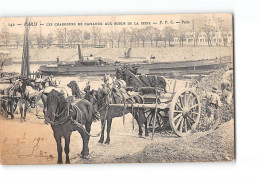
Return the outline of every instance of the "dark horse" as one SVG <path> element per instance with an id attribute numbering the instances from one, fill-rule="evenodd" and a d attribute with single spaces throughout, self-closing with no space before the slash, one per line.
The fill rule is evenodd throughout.
<path id="1" fill-rule="evenodd" d="M 144 123 L 145 125 L 145 135 L 148 136 L 147 121 L 143 109 L 135 110 L 132 109 L 134 108 L 126 108 L 109 106 L 109 104 L 122 104 L 127 103 L 131 104 L 136 103 L 143 103 L 142 99 L 138 95 L 130 97 L 126 100 L 124 96 L 127 96 L 125 91 L 123 97 L 121 93 L 119 93 L 117 88 L 112 88 L 112 90 L 111 90 L 104 84 L 103 83 L 103 88 L 99 88 L 97 91 L 93 90 L 90 93 L 89 97 L 85 99 L 91 102 L 95 110 L 95 112 L 99 112 L 100 113 L 101 123 L 101 136 L 99 142 L 99 143 L 103 143 L 104 141 L 104 133 L 106 121 L 107 121 L 107 138 L 105 142 L 105 144 L 109 144 L 110 142 L 110 132 L 112 123 L 112 119 L 116 117 L 120 117 L 128 113 L 131 113 L 136 120 L 138 124 L 139 130 L 139 134 L 137 136 L 142 137 L 143 132 L 142 127 Z M 75 81 L 69 83 L 68 88 L 69 86 L 72 90 L 72 94 L 80 94 L 79 88 L 76 86 L 78 86 Z"/>
<path id="2" fill-rule="evenodd" d="M 118 93 L 118 90 L 122 90 L 123 89 L 112 88 L 112 90 L 108 90 L 108 92 L 103 93 L 103 102 L 99 103 L 99 112 L 101 117 L 102 129 L 100 138 L 99 143 L 103 143 L 104 142 L 104 138 L 105 124 L 107 120 L 107 137 L 105 143 L 105 144 L 109 144 L 110 142 L 110 132 L 112 123 L 112 119 L 116 117 L 120 117 L 123 116 L 128 113 L 131 113 L 136 120 L 138 125 L 139 130 L 138 137 L 142 137 L 143 132 L 142 127 L 144 123 L 145 129 L 145 136 L 149 136 L 147 126 L 147 120 L 145 116 L 145 113 L 143 108 L 137 109 L 139 110 L 134 110 L 134 108 L 128 107 L 117 107 L 109 105 L 110 104 L 126 104 L 143 103 L 143 101 L 141 97 L 137 95 L 132 96 L 126 99 L 124 96 L 127 96 L 125 91 L 123 96 L 122 92 Z"/>
<path id="3" fill-rule="evenodd" d="M 93 107 L 91 103 L 84 99 L 80 100 L 74 105 L 70 104 L 66 99 L 63 93 L 59 93 L 57 90 L 52 90 L 47 96 L 47 108 L 45 112 L 45 118 L 48 123 L 50 123 L 54 133 L 54 137 L 56 141 L 57 145 L 58 159 L 58 163 L 62 163 L 62 149 L 61 138 L 64 137 L 65 139 L 65 146 L 64 150 L 66 154 L 66 163 L 70 163 L 69 155 L 69 151 L 70 137 L 72 132 L 77 130 L 80 134 L 83 140 L 83 146 L 81 154 L 81 157 L 86 158 L 89 154 L 89 149 L 88 144 L 90 136 L 90 131 L 92 122 L 93 114 Z M 81 124 L 86 126 L 84 128 Z"/>

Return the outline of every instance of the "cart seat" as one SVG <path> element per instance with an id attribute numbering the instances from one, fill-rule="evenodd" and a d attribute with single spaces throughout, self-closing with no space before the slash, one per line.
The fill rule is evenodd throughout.
<path id="1" fill-rule="evenodd" d="M 149 87 L 153 87 L 165 89 L 164 90 L 166 93 L 166 80 L 165 78 L 161 76 L 151 75 L 139 75 L 138 78 L 143 82 L 144 86 Z"/>

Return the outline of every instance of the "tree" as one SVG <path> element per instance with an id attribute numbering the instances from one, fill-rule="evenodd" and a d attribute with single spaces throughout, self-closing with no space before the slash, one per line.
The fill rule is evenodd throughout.
<path id="1" fill-rule="evenodd" d="M 212 39 L 215 35 L 215 28 L 213 26 L 205 24 L 203 28 L 204 33 L 205 31 L 205 36 L 207 40 L 209 48 L 210 47 L 212 47 Z"/>
<path id="2" fill-rule="evenodd" d="M 97 27 L 93 27 L 91 30 L 91 35 L 93 42 L 94 45 L 96 45 L 96 41 L 98 37 L 101 32 L 101 29 Z"/>
<path id="3" fill-rule="evenodd" d="M 83 36 L 84 40 L 88 41 L 89 39 L 90 41 L 91 36 L 89 32 L 88 31 L 84 31 L 84 35 Z"/>
<path id="4" fill-rule="evenodd" d="M 221 33 L 222 39 L 223 37 L 224 46 L 227 46 L 228 40 L 228 36 L 230 31 L 229 28 L 223 28 Z"/>
<path id="5" fill-rule="evenodd" d="M 145 46 L 145 42 L 147 38 L 147 34 L 145 29 L 139 29 L 138 31 L 138 35 L 139 39 L 143 42 L 143 49 Z"/>
<path id="6" fill-rule="evenodd" d="M 74 29 L 75 30 L 69 30 L 67 33 L 67 39 L 70 44 L 80 43 L 82 38 L 82 31 Z"/>
<path id="7" fill-rule="evenodd" d="M 147 35 L 150 40 L 151 44 L 151 47 L 153 47 L 153 40 L 156 40 L 156 48 L 157 46 L 158 38 L 160 35 L 160 30 L 157 28 L 150 26 L 148 27 L 146 27 Z"/>
<path id="8" fill-rule="evenodd" d="M 122 39 L 121 34 L 120 32 L 115 32 L 115 40 L 116 38 L 118 48 L 120 47 L 121 37 Z"/>
<path id="9" fill-rule="evenodd" d="M 36 44 L 37 42 L 37 34 L 30 34 L 29 37 L 29 44 Z"/>
<path id="10" fill-rule="evenodd" d="M 53 42 L 54 36 L 53 38 L 53 33 L 50 33 L 47 35 L 46 42 L 48 45 L 49 46 L 51 46 Z"/>
<path id="11" fill-rule="evenodd" d="M 83 36 L 82 45 L 84 42 L 85 41 L 91 40 L 89 39 L 91 39 L 91 35 L 88 31 L 84 31 Z M 87 41 L 87 46 L 88 46 L 88 42 Z"/>
<path id="12" fill-rule="evenodd" d="M 111 48 L 114 48 L 114 40 L 116 37 L 115 38 L 116 35 L 112 29 L 111 31 L 106 34 L 106 35 L 108 38 L 108 39 L 111 43 Z"/>
<path id="13" fill-rule="evenodd" d="M 193 40 L 194 46 L 194 47 L 198 46 L 199 35 L 200 35 L 202 31 L 201 24 L 201 20 L 199 19 L 193 19 L 192 22 L 192 29 L 191 36 Z"/>
<path id="14" fill-rule="evenodd" d="M 17 45 L 17 49 L 19 45 L 22 41 L 23 40 L 23 36 L 19 34 L 15 34 L 17 33 L 13 34 L 14 41 L 15 41 Z"/>
<path id="15" fill-rule="evenodd" d="M 97 38 L 99 46 L 100 44 L 101 46 L 101 43 L 103 39 L 103 33 L 99 32 L 101 33 L 98 33 Z"/>
<path id="16" fill-rule="evenodd" d="M 38 46 L 44 43 L 44 37 L 40 34 L 41 35 L 37 34 L 35 35 L 36 37 L 36 41 Z"/>
<path id="17" fill-rule="evenodd" d="M 57 29 L 55 32 L 57 42 L 62 45 L 66 42 L 66 35 L 64 30 L 62 29 Z"/>
<path id="18" fill-rule="evenodd" d="M 130 46 L 132 49 L 133 42 L 135 39 L 135 32 L 133 28 L 131 31 L 128 31 L 128 38 L 130 42 Z"/>
<path id="19" fill-rule="evenodd" d="M 10 33 L 7 31 L 3 31 L 1 34 L 1 38 L 4 44 L 7 45 L 10 43 Z"/>
<path id="20" fill-rule="evenodd" d="M 121 36 L 124 44 L 124 49 L 126 46 L 126 44 L 128 36 L 128 30 L 125 28 L 124 27 L 120 33 Z"/>
<path id="21" fill-rule="evenodd" d="M 139 49 L 139 43 L 140 37 L 138 31 L 140 30 L 136 28 L 133 28 L 131 32 L 133 36 L 133 37 L 135 40 L 135 48 L 137 46 Z"/>
<path id="22" fill-rule="evenodd" d="M 171 46 L 171 42 L 174 38 L 176 34 L 176 30 L 169 26 L 168 26 L 164 28 L 162 32 L 163 35 L 165 40 L 165 48 L 166 46 L 166 41 L 168 41 L 169 48 Z"/>

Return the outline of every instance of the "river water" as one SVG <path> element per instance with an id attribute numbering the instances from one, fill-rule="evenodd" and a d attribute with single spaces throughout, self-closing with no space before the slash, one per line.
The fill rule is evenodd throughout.
<path id="1" fill-rule="evenodd" d="M 60 83 L 60 85 L 58 86 L 66 88 L 69 93 L 70 93 L 71 90 L 67 87 L 67 85 L 70 81 L 75 80 L 77 83 L 81 91 L 82 89 L 82 92 L 85 86 L 88 81 L 90 82 L 91 89 L 97 90 L 100 86 L 101 88 L 102 80 L 102 76 L 58 76 L 56 77 L 55 75 L 55 79 L 57 79 Z M 14 64 L 10 66 L 4 66 L 2 71 L 11 73 L 12 72 L 20 73 L 21 69 L 21 64 Z M 32 64 L 30 67 L 31 72 L 36 72 L 39 68 L 42 65 L 38 64 Z"/>
<path id="2" fill-rule="evenodd" d="M 96 90 L 100 87 L 101 87 L 103 81 L 102 78 L 104 77 L 100 76 L 93 76 L 79 75 L 77 76 L 55 76 L 55 80 L 56 78 L 60 83 L 59 87 L 64 87 L 69 93 L 70 95 L 71 89 L 67 87 L 67 85 L 70 81 L 75 80 L 77 83 L 81 91 L 85 88 L 86 84 L 89 80 L 91 88 L 92 89 Z M 4 66 L 3 68 L 3 72 L 13 72 L 20 73 L 21 69 L 21 64 L 14 64 L 10 66 Z M 165 79 L 167 83 L 166 90 L 169 92 L 173 91 L 175 80 L 176 79 Z M 176 86 L 175 87 L 175 91 L 176 91 L 184 87 L 186 82 L 185 80 L 177 80 Z M 40 64 L 31 64 L 30 68 L 31 72 L 36 72 L 39 68 L 42 65 Z"/>

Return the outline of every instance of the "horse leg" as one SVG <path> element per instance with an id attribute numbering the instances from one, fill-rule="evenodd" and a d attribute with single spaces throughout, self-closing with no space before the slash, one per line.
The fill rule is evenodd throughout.
<path id="1" fill-rule="evenodd" d="M 138 124 L 139 130 L 138 138 L 139 137 L 140 138 L 142 138 L 143 131 L 142 128 L 142 124 L 140 124 L 140 121 L 136 119 Z"/>
<path id="2" fill-rule="evenodd" d="M 11 119 L 14 119 L 13 110 L 13 101 L 11 100 L 9 105 L 10 109 L 10 111 Z"/>
<path id="3" fill-rule="evenodd" d="M 85 145 L 86 145 L 85 148 L 85 154 L 88 155 L 89 155 L 89 149 L 88 145 L 90 137 L 91 136 L 87 135 Z M 85 127 L 86 131 L 90 134 L 91 126 L 92 122 L 86 122 Z"/>
<path id="4" fill-rule="evenodd" d="M 60 133 L 59 135 L 57 131 L 56 133 L 54 129 L 54 137 L 56 141 L 57 146 L 58 158 L 57 164 L 58 162 L 58 164 L 62 164 L 62 146 L 61 141 L 61 137 Z"/>
<path id="5" fill-rule="evenodd" d="M 143 109 L 141 110 L 140 108 L 139 114 L 139 118 L 140 124 L 137 124 L 141 126 L 138 126 L 142 128 L 142 127 L 144 123 L 145 129 L 145 136 L 149 136 L 149 134 L 147 126 L 147 118 L 146 117 Z"/>
<path id="6" fill-rule="evenodd" d="M 4 102 L 3 107 L 5 117 L 8 118 L 8 114 L 7 110 L 8 106 L 7 108 L 8 102 Z"/>
<path id="7" fill-rule="evenodd" d="M 147 121 L 146 119 L 144 123 L 145 127 L 145 136 L 149 136 L 149 132 L 147 126 Z"/>
<path id="8" fill-rule="evenodd" d="M 89 138 L 88 140 L 88 136 L 89 137 L 86 133 L 84 128 L 79 127 L 76 125 L 74 125 L 74 129 L 78 131 L 79 132 L 81 136 L 83 141 L 83 145 L 81 153 L 81 157 L 84 158 L 86 158 L 89 153 L 88 152 L 88 146 L 87 146 Z"/>
<path id="9" fill-rule="evenodd" d="M 104 141 L 104 133 L 106 121 L 105 119 L 101 119 L 101 133 L 100 140 L 98 142 L 102 144 Z"/>
<path id="10" fill-rule="evenodd" d="M 145 136 L 149 136 L 149 132 L 147 126 L 147 119 L 145 115 L 144 110 L 140 110 L 140 114 L 139 118 L 141 119 L 141 125 L 142 127 L 144 123 L 145 129 Z"/>
<path id="11" fill-rule="evenodd" d="M 25 123 L 26 121 L 26 116 L 28 105 L 28 103 L 29 102 L 25 101 L 24 106 L 24 116 L 23 117 Z"/>
<path id="12" fill-rule="evenodd" d="M 108 118 L 107 121 L 107 138 L 105 142 L 105 144 L 109 144 L 110 142 L 110 133 L 112 122 L 112 118 Z"/>
<path id="13" fill-rule="evenodd" d="M 139 117 L 140 117 L 137 112 L 133 114 L 132 114 L 136 120 L 138 125 L 139 130 L 138 137 L 141 138 L 143 133 L 142 126 L 142 122 L 141 122 Z"/>
<path id="14" fill-rule="evenodd" d="M 64 149 L 66 156 L 66 164 L 70 164 L 69 154 L 70 150 L 69 146 L 70 144 L 70 133 L 66 135 L 65 136 L 65 145 Z"/>
<path id="15" fill-rule="evenodd" d="M 23 122 L 23 101 L 21 99 L 19 102 L 19 107 L 21 118 L 20 116 L 20 121 Z"/>

